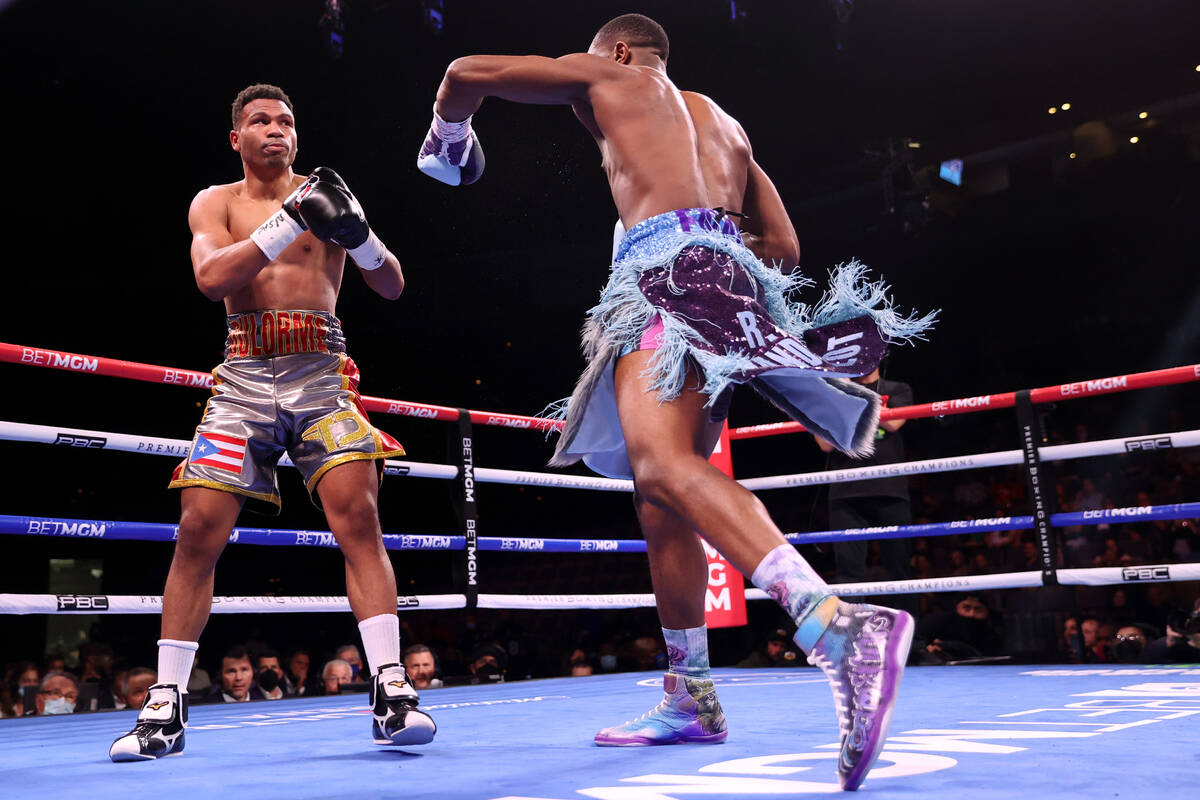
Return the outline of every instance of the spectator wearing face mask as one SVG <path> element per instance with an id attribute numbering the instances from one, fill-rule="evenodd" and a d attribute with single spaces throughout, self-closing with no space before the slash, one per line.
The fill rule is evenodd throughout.
<path id="1" fill-rule="evenodd" d="M 76 677 L 69 673 L 57 670 L 49 672 L 43 677 L 36 699 L 37 715 L 60 715 L 73 713 L 79 696 L 79 683 Z"/>
<path id="2" fill-rule="evenodd" d="M 282 699 L 285 695 L 283 682 L 284 674 L 278 655 L 274 650 L 267 648 L 258 653 L 255 658 L 255 685 L 254 690 L 261 699 L 270 700 Z"/>
<path id="3" fill-rule="evenodd" d="M 27 694 L 32 699 L 36 694 L 40 685 L 40 677 L 37 666 L 32 662 L 20 662 L 10 666 L 6 670 L 3 684 L 0 688 L 0 717 L 17 717 L 25 715 L 25 698 Z"/>
<path id="4" fill-rule="evenodd" d="M 350 666 L 352 673 L 352 681 L 358 680 L 363 666 L 360 654 L 358 649 L 355 645 L 349 644 L 345 644 L 338 648 L 336 652 L 336 657 Z"/>
<path id="5" fill-rule="evenodd" d="M 964 659 L 1000 655 L 1002 641 L 991 613 L 982 595 L 975 593 L 967 593 L 959 596 L 953 611 L 932 613 L 922 618 L 918 625 L 914 651 L 913 663 L 924 664 L 935 664 Z"/>
<path id="6" fill-rule="evenodd" d="M 1140 662 L 1141 654 L 1150 639 L 1142 626 L 1134 624 L 1120 626 L 1114 635 L 1112 645 L 1109 650 L 1111 659 L 1116 662 L 1130 664 Z"/>

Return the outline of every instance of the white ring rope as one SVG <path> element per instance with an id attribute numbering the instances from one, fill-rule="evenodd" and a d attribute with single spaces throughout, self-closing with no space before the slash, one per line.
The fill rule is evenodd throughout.
<path id="1" fill-rule="evenodd" d="M 159 614 L 162 608 L 162 597 L 141 595 L 37 594 L 0 594 L 0 614 L 70 614 L 74 613 Z M 1042 574 L 1039 570 L 1010 573 L 863 583 L 830 584 L 831 592 L 842 597 L 888 594 L 911 594 L 1043 587 Z M 565 595 L 559 594 L 514 595 L 480 593 L 477 605 L 481 608 L 516 610 L 573 610 L 647 608 L 655 606 L 654 595 L 634 593 Z M 1057 570 L 1059 585 L 1074 586 L 1126 585 L 1133 583 L 1200 581 L 1200 563 L 1187 563 Z M 351 609 L 346 597 L 214 597 L 212 613 L 264 613 L 343 612 Z M 463 594 L 399 596 L 398 610 L 465 608 L 467 600 Z M 748 601 L 771 599 L 763 591 L 747 587 L 744 594 Z"/>
<path id="2" fill-rule="evenodd" d="M 1022 450 L 1010 450 L 847 469 L 743 479 L 738 482 L 752 491 L 846 482 L 875 478 L 913 475 L 1022 464 Z M 191 441 L 0 421 L 0 439 L 182 457 L 187 456 Z M 1200 430 L 1183 431 L 1043 447 L 1039 448 L 1041 459 L 1048 462 L 1127 453 L 1136 451 L 1194 447 L 1200 445 Z M 474 478 L 480 482 L 628 492 L 633 490 L 633 481 L 581 476 L 486 468 L 476 468 Z M 456 478 L 459 470 L 453 466 L 418 462 L 389 460 L 384 463 L 387 474 L 450 480 Z M 291 462 L 285 454 L 278 463 L 291 466 Z"/>

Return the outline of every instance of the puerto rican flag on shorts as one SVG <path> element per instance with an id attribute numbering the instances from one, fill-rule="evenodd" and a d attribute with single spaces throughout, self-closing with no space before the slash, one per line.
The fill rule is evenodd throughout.
<path id="1" fill-rule="evenodd" d="M 203 433 L 198 435 L 189 460 L 191 464 L 226 470 L 238 474 L 242 472 L 247 439 L 215 433 Z"/>

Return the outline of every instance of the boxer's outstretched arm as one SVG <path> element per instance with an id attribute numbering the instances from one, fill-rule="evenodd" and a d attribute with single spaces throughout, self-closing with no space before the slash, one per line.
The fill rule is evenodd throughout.
<path id="1" fill-rule="evenodd" d="M 799 265 L 800 249 L 796 233 L 776 188 L 761 167 L 751 158 L 748 171 L 744 202 L 744 212 L 749 216 L 742 225 L 744 241 L 752 251 L 766 262 L 777 264 L 784 272 L 789 272 Z"/>
<path id="2" fill-rule="evenodd" d="M 459 58 L 450 64 L 437 93 L 437 112 L 446 121 L 464 120 L 476 111 L 485 97 L 493 96 L 519 103 L 565 105 L 586 100 L 588 90 L 593 83 L 612 69 L 610 62 L 598 56 L 576 53 L 555 59 L 538 56 L 495 56 L 481 55 Z"/>
<path id="3" fill-rule="evenodd" d="M 230 232 L 226 199 L 220 195 L 218 187 L 211 187 L 200 192 L 194 199 L 189 210 L 188 221 L 193 234 L 191 257 L 197 285 L 203 294 L 212 301 L 219 301 L 250 282 L 270 261 L 253 239 L 235 242 Z"/>

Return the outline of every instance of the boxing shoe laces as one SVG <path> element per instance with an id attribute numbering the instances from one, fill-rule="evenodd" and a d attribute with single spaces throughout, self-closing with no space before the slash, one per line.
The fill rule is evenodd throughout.
<path id="1" fill-rule="evenodd" d="M 826 673 L 833 691 L 841 736 L 841 747 L 838 768 L 839 780 L 844 790 L 853 791 L 860 785 L 884 746 L 896 698 L 896 693 L 908 655 L 914 628 L 912 617 L 905 612 L 866 604 L 839 603 L 835 616 L 807 659 Z"/>
<path id="2" fill-rule="evenodd" d="M 595 744 L 603 746 L 638 746 L 672 744 L 692 742 L 713 744 L 723 742 L 728 734 L 726 721 L 715 691 L 713 680 L 688 678 L 668 672 L 664 677 L 664 698 L 655 708 L 639 717 L 623 724 L 601 730 L 594 737 Z"/>
<path id="3" fill-rule="evenodd" d="M 417 693 L 408 681 L 403 666 L 394 664 L 385 666 L 372 678 L 370 698 L 373 710 L 373 732 L 376 745 L 417 745 L 431 742 L 437 729 L 432 717 L 418 709 L 419 698 Z"/>
<path id="4" fill-rule="evenodd" d="M 175 684 L 155 684 L 149 688 L 147 697 L 140 711 L 134 728 L 128 733 L 114 741 L 110 748 L 110 759 L 115 762 L 148 760 L 181 754 L 184 748 L 188 711 L 188 696 Z"/>

